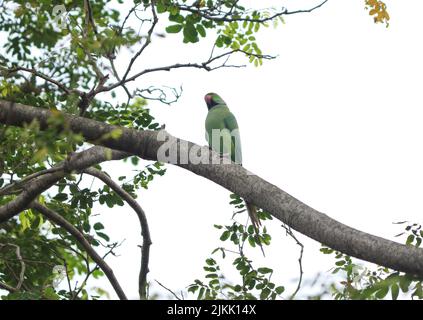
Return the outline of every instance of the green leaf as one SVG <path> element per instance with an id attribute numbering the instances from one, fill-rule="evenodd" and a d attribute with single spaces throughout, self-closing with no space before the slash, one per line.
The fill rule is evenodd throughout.
<path id="1" fill-rule="evenodd" d="M 223 232 L 220 238 L 221 241 L 226 241 L 230 236 L 230 232 L 226 230 L 226 231 Z"/>
<path id="2" fill-rule="evenodd" d="M 56 293 L 52 287 L 48 287 L 44 290 L 43 295 L 44 297 L 50 300 L 59 300 L 60 298 Z"/>
<path id="3" fill-rule="evenodd" d="M 399 293 L 399 287 L 398 285 L 394 283 L 391 287 L 391 291 L 392 297 L 393 300 L 397 300 Z"/>
<path id="4" fill-rule="evenodd" d="M 387 286 L 384 287 L 378 291 L 376 292 L 375 296 L 380 299 L 382 299 L 386 296 L 389 291 L 389 287 Z"/>
<path id="5" fill-rule="evenodd" d="M 409 279 L 404 276 L 402 277 L 401 277 L 399 281 L 399 285 L 403 293 L 407 292 L 409 289 L 409 285 L 410 287 L 411 281 Z"/>
<path id="6" fill-rule="evenodd" d="M 219 285 L 219 279 L 214 279 L 209 281 L 209 286 L 214 286 Z"/>
<path id="7" fill-rule="evenodd" d="M 258 272 L 264 274 L 271 273 L 274 271 L 270 268 L 264 267 L 260 268 L 257 269 Z"/>
<path id="8" fill-rule="evenodd" d="M 282 294 L 285 290 L 286 289 L 282 286 L 277 286 L 275 290 L 278 295 Z"/>
<path id="9" fill-rule="evenodd" d="M 21 224 L 22 230 L 23 231 L 30 227 L 31 224 L 29 219 L 26 214 L 26 211 L 25 211 L 19 214 L 19 220 Z"/>
<path id="10" fill-rule="evenodd" d="M 407 237 L 406 244 L 407 245 L 409 245 L 413 243 L 415 236 L 412 234 L 411 234 Z"/>
<path id="11" fill-rule="evenodd" d="M 167 8 L 160 0 L 157 4 L 156 8 L 158 13 L 162 13 L 166 12 Z"/>
<path id="12" fill-rule="evenodd" d="M 177 25 L 173 25 L 166 27 L 166 32 L 169 33 L 177 33 L 181 31 L 183 27 L 183 25 L 181 24 L 175 24 Z"/>
<path id="13" fill-rule="evenodd" d="M 204 270 L 208 272 L 216 272 L 216 268 L 212 267 L 203 267 Z"/>
<path id="14" fill-rule="evenodd" d="M 205 289 L 206 288 L 202 287 L 199 292 L 198 296 L 197 297 L 198 300 L 201 300 L 204 294 Z"/>
<path id="15" fill-rule="evenodd" d="M 198 37 L 198 33 L 196 29 L 192 23 L 186 23 L 184 29 L 183 28 L 184 41 L 188 42 L 195 43 L 199 41 Z"/>
<path id="16" fill-rule="evenodd" d="M 56 201 L 62 202 L 68 199 L 68 195 L 65 193 L 57 193 L 59 194 L 55 195 L 53 199 L 58 200 Z"/>
<path id="17" fill-rule="evenodd" d="M 216 265 L 216 261 L 212 258 L 208 258 L 207 260 L 206 258 L 206 264 L 210 266 L 212 266 Z"/>
<path id="18" fill-rule="evenodd" d="M 206 37 L 206 31 L 204 27 L 200 24 L 198 24 L 197 23 L 196 28 L 198 32 L 202 37 Z"/>
<path id="19" fill-rule="evenodd" d="M 195 293 L 198 289 L 199 287 L 195 285 L 193 285 L 188 288 L 188 292 L 190 292 Z"/>
<path id="20" fill-rule="evenodd" d="M 96 232 L 97 235 L 107 241 L 111 241 L 110 240 L 109 236 L 101 232 Z"/>
<path id="21" fill-rule="evenodd" d="M 183 16 L 179 14 L 177 14 L 171 15 L 173 14 L 169 15 L 169 21 L 176 22 L 180 24 L 182 24 L 184 21 L 185 20 Z"/>
<path id="22" fill-rule="evenodd" d="M 250 246 L 254 247 L 256 246 L 256 242 L 253 236 L 249 235 L 251 236 L 248 236 L 248 241 L 250 245 Z"/>
<path id="23" fill-rule="evenodd" d="M 104 227 L 102 223 L 98 222 L 96 223 L 95 223 L 93 227 L 95 231 L 96 230 L 100 230 L 104 229 Z"/>
<path id="24" fill-rule="evenodd" d="M 260 295 L 260 299 L 263 300 L 268 299 L 266 298 L 270 295 L 271 291 L 269 288 L 265 288 L 261 291 Z"/>

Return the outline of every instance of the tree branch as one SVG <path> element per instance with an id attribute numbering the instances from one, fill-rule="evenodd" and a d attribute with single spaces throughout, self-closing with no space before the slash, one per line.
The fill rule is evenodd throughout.
<path id="1" fill-rule="evenodd" d="M 193 13 L 195 13 L 208 20 L 220 22 L 246 22 L 263 23 L 267 22 L 284 15 L 291 15 L 301 13 L 309 13 L 323 6 L 328 0 L 324 0 L 324 1 L 317 5 L 309 9 L 290 11 L 286 8 L 283 8 L 279 11 L 268 17 L 262 18 L 251 18 L 247 16 L 243 17 L 233 13 L 234 6 L 233 5 L 227 13 L 221 10 L 216 10 L 216 8 L 212 8 L 216 12 L 210 11 L 209 7 L 203 10 L 191 5 L 176 5 L 182 11 L 187 11 Z"/>
<path id="2" fill-rule="evenodd" d="M 4 222 L 11 218 L 22 211 L 28 208 L 29 204 L 39 195 L 48 189 L 70 172 L 75 171 L 80 171 L 91 166 L 105 161 L 122 159 L 130 155 L 124 152 L 107 150 L 106 148 L 95 146 L 95 147 L 72 155 L 66 162 L 65 166 L 63 166 L 64 162 L 59 163 L 56 167 L 63 167 L 62 169 L 50 172 L 30 180 L 21 186 L 23 190 L 17 197 L 0 207 L 0 223 Z"/>
<path id="3" fill-rule="evenodd" d="M 122 78 L 122 82 L 125 83 L 125 81 L 133 65 L 137 58 L 141 55 L 151 42 L 152 35 L 158 21 L 158 19 L 155 8 L 155 1 L 151 1 L 151 4 L 150 2 L 152 12 L 153 20 L 150 28 L 147 34 L 147 36 L 145 42 L 138 52 L 132 57 L 124 75 Z"/>
<path id="4" fill-rule="evenodd" d="M 301 287 L 303 275 L 303 270 L 302 261 L 304 249 L 304 245 L 299 241 L 289 226 L 282 224 L 282 226 L 285 230 L 287 235 L 289 235 L 296 243 L 300 248 L 300 252 L 298 260 L 299 268 L 299 278 L 297 286 L 294 292 L 290 295 L 290 300 L 293 300 L 300 289 Z"/>
<path id="5" fill-rule="evenodd" d="M 22 71 L 30 73 L 51 83 L 55 85 L 61 90 L 65 92 L 67 94 L 75 93 L 82 96 L 82 92 L 76 89 L 72 89 L 68 88 L 58 81 L 53 79 L 50 77 L 34 69 L 23 67 L 17 66 L 12 68 L 8 68 L 1 66 L 0 67 L 0 71 L 6 73 L 11 74 L 20 71 Z"/>
<path id="6" fill-rule="evenodd" d="M 63 164 L 44 170 L 38 171 L 34 173 L 29 175 L 22 179 L 18 181 L 13 181 L 0 189 L 0 196 L 6 195 L 11 193 L 14 189 L 18 188 L 29 181 L 38 177 L 42 175 L 59 171 L 64 169 L 64 164 Z"/>
<path id="7" fill-rule="evenodd" d="M 21 266 L 21 270 L 19 275 L 19 279 L 18 277 L 16 277 L 18 281 L 16 287 L 12 287 L 6 284 L 2 283 L 0 283 L 0 287 L 7 290 L 11 292 L 14 292 L 19 291 L 23 284 L 24 280 L 25 273 L 26 267 L 25 263 L 23 259 L 20 251 L 20 247 L 18 245 L 11 243 L 8 243 L 4 244 L 0 244 L 0 248 L 5 246 L 14 247 L 17 259 L 19 262 Z"/>
<path id="8" fill-rule="evenodd" d="M 44 206 L 37 202 L 32 202 L 31 207 L 39 212 L 51 221 L 58 225 L 64 229 L 72 235 L 81 245 L 93 260 L 101 269 L 105 274 L 121 300 L 127 300 L 127 298 L 115 276 L 114 275 L 113 271 L 109 266 L 97 253 L 91 246 L 90 244 L 81 232 L 60 215 L 54 211 Z"/>
<path id="9" fill-rule="evenodd" d="M 141 264 L 139 276 L 139 293 L 141 299 L 146 299 L 146 286 L 149 260 L 150 245 L 152 244 L 150 235 L 149 228 L 146 216 L 143 210 L 136 200 L 128 193 L 121 187 L 111 179 L 108 175 L 101 171 L 94 168 L 89 168 L 82 171 L 101 180 L 107 185 L 117 194 L 129 204 L 136 213 L 140 222 L 141 228 L 141 234 L 143 239 L 143 243 L 141 253 Z"/>
<path id="10" fill-rule="evenodd" d="M 209 57 L 209 59 L 201 63 L 178 63 L 171 65 L 153 68 L 145 69 L 141 71 L 130 77 L 124 77 L 119 81 L 115 83 L 108 86 L 104 86 L 97 88 L 93 94 L 94 95 L 98 94 L 98 93 L 112 90 L 127 83 L 135 80 L 141 76 L 149 73 L 161 71 L 170 71 L 174 69 L 187 68 L 193 68 L 202 69 L 208 71 L 212 71 L 219 68 L 224 67 L 230 67 L 225 65 L 226 61 L 223 64 L 216 67 L 211 66 L 212 63 L 218 60 L 231 55 L 235 53 L 242 53 L 250 57 L 253 56 L 257 58 L 269 59 L 274 59 L 274 56 L 266 55 L 262 55 L 250 53 L 239 49 L 234 49 L 214 57 Z"/>
<path id="11" fill-rule="evenodd" d="M 0 282 L 0 289 L 6 290 L 10 292 L 15 292 L 17 291 L 16 288 L 12 287 L 13 286 L 8 285 L 5 283 Z"/>
<path id="12" fill-rule="evenodd" d="M 351 256 L 423 278 L 423 249 L 407 246 L 360 231 L 343 224 L 308 206 L 272 184 L 259 177 L 248 172 L 245 168 L 235 164 L 220 164 L 222 159 L 219 154 L 210 151 L 208 147 L 202 147 L 187 141 L 167 135 L 167 141 L 163 141 L 163 131 L 137 130 L 113 126 L 100 122 L 84 118 L 64 114 L 69 129 L 84 136 L 86 140 L 92 141 L 112 149 L 119 150 L 136 155 L 144 159 L 157 161 L 160 148 L 165 144 L 171 150 L 175 148 L 179 162 L 173 163 L 178 166 L 210 180 L 237 194 L 249 202 L 263 209 L 293 229 L 327 246 Z M 0 123 L 4 123 L 8 120 L 9 125 L 21 126 L 35 119 L 39 121 L 41 130 L 46 129 L 48 125 L 47 121 L 51 114 L 49 110 L 15 103 L 14 108 L 9 108 L 10 102 L 0 100 Z M 190 151 L 196 155 L 201 152 L 203 162 L 183 161 Z M 120 129 L 122 133 L 118 139 L 98 139 L 116 129 Z M 0 220 L 5 213 L 0 210 Z"/>

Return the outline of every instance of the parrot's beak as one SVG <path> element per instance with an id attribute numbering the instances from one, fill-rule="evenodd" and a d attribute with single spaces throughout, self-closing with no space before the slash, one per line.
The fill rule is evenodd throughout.
<path id="1" fill-rule="evenodd" d="M 208 107 L 210 105 L 211 101 L 211 97 L 208 95 L 207 94 L 204 98 L 207 105 Z"/>

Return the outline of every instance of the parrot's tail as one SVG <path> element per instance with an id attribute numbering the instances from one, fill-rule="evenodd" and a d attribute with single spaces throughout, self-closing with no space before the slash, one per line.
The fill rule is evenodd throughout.
<path id="1" fill-rule="evenodd" d="M 258 238 L 259 232 L 259 228 L 261 225 L 260 219 L 259 219 L 257 214 L 257 210 L 256 206 L 246 201 L 246 205 L 248 213 L 254 229 L 257 236 Z M 260 242 L 259 243 L 260 247 L 263 254 L 264 257 L 265 255 L 265 254 L 262 246 Z M 257 240 L 260 241 L 260 239 Z"/>
<path id="2" fill-rule="evenodd" d="M 258 233 L 258 230 L 261 225 L 261 223 L 257 215 L 257 208 L 252 204 L 248 202 L 246 202 L 246 204 L 247 210 L 254 228 Z"/>

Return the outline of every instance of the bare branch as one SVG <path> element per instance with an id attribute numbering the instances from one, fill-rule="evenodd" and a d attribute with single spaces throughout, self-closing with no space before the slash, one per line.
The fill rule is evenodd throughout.
<path id="1" fill-rule="evenodd" d="M 170 71 L 174 69 L 187 68 L 192 68 L 203 69 L 207 71 L 212 71 L 225 66 L 224 64 L 216 67 L 212 67 L 211 64 L 216 61 L 220 59 L 225 58 L 235 53 L 242 53 L 250 57 L 253 56 L 257 58 L 270 59 L 274 59 L 274 56 L 266 55 L 260 55 L 247 52 L 239 49 L 235 49 L 224 53 L 214 57 L 210 57 L 207 61 L 200 63 L 178 63 L 171 65 L 153 68 L 146 69 L 128 78 L 122 78 L 121 80 L 114 84 L 100 88 L 95 90 L 95 94 L 102 92 L 111 90 L 122 85 L 135 80 L 141 76 L 149 73 L 161 71 Z"/>
<path id="2" fill-rule="evenodd" d="M 300 276 L 299 277 L 298 284 L 295 291 L 294 291 L 290 297 L 291 301 L 294 298 L 300 289 L 301 287 L 303 275 L 302 258 L 303 258 L 304 246 L 297 238 L 290 227 L 282 223 L 282 227 L 286 230 L 286 234 L 290 236 L 296 243 L 300 248 L 300 254 L 298 259 Z"/>
<path id="3" fill-rule="evenodd" d="M 154 100 L 159 101 L 162 103 L 169 105 L 178 101 L 182 94 L 182 88 L 181 86 L 179 92 L 176 88 L 172 88 L 165 86 L 164 89 L 151 86 L 149 88 L 143 89 L 136 89 L 133 95 L 138 96 L 144 99 L 149 100 Z M 166 89 L 170 90 L 173 97 L 169 99 L 167 92 L 164 90 Z M 148 93 L 148 95 L 145 95 L 144 92 Z"/>
<path id="4" fill-rule="evenodd" d="M 158 284 L 163 288 L 172 294 L 177 300 L 181 300 L 181 298 L 179 298 L 177 294 L 170 289 L 165 286 L 157 280 L 155 280 L 157 284 Z"/>
<path id="5" fill-rule="evenodd" d="M 186 11 L 197 14 L 204 18 L 213 21 L 222 22 L 246 22 L 263 23 L 267 22 L 284 15 L 290 15 L 302 13 L 309 13 L 323 6 L 328 0 L 326 0 L 315 6 L 309 9 L 290 11 L 286 8 L 283 8 L 279 11 L 268 17 L 262 18 L 251 18 L 247 16 L 242 16 L 234 12 L 234 10 L 236 3 L 231 7 L 229 11 L 223 11 L 219 8 L 209 8 L 201 9 L 191 5 L 181 5 L 177 4 L 178 8 L 182 11 Z"/>
<path id="6" fill-rule="evenodd" d="M 18 245 L 11 243 L 8 243 L 4 244 L 0 244 L 0 248 L 5 246 L 14 247 L 15 249 L 16 256 L 21 266 L 21 270 L 18 278 L 18 282 L 16 286 L 14 288 L 5 284 L 0 284 L 0 287 L 9 288 L 5 290 L 7 290 L 14 292 L 20 290 L 23 284 L 24 280 L 25 273 L 26 267 L 25 263 L 23 259 L 20 251 L 20 247 Z M 13 290 L 8 290 L 10 289 L 12 289 Z"/>
<path id="7" fill-rule="evenodd" d="M 131 207 L 136 213 L 140 222 L 141 228 L 141 234 L 143 239 L 143 243 L 141 253 L 141 264 L 139 276 L 139 293 L 141 299 L 146 299 L 146 288 L 147 278 L 149 259 L 150 245 L 152 244 L 147 219 L 145 214 L 143 210 L 136 200 L 128 193 L 121 187 L 111 179 L 108 175 L 101 171 L 94 168 L 87 168 L 83 172 L 93 176 L 101 180 L 107 185 L 117 194 L 131 206 Z"/>
<path id="8" fill-rule="evenodd" d="M 89 29 L 90 24 L 93 30 L 96 35 L 98 34 L 96 26 L 94 21 L 92 9 L 91 5 L 89 0 L 84 0 L 85 21 L 85 32 L 84 36 L 86 37 Z"/>
<path id="9" fill-rule="evenodd" d="M 151 1 L 151 7 L 153 18 L 152 24 L 149 30 L 144 44 L 139 50 L 131 59 L 129 64 L 123 77 L 121 82 L 124 83 L 129 73 L 130 72 L 133 65 L 137 58 L 141 55 L 151 42 L 152 35 L 158 21 L 158 18 L 155 9 L 155 1 Z"/>
<path id="10" fill-rule="evenodd" d="M 50 77 L 34 69 L 23 67 L 16 66 L 16 67 L 11 68 L 7 68 L 3 66 L 0 66 L 0 70 L 1 72 L 5 72 L 9 74 L 12 74 L 19 71 L 22 71 L 30 73 L 40 78 L 44 79 L 44 80 L 53 84 L 63 91 L 68 94 L 75 93 L 79 95 L 83 94 L 82 93 L 82 92 L 76 89 L 72 89 L 68 88 L 58 81 L 53 79 Z"/>
<path id="11" fill-rule="evenodd" d="M 81 232 L 60 215 L 54 211 L 44 206 L 37 202 L 32 202 L 31 207 L 39 212 L 51 221 L 58 225 L 64 229 L 72 235 L 81 245 L 89 255 L 93 261 L 97 263 L 101 269 L 105 274 L 121 300 L 127 300 L 127 298 L 115 276 L 114 275 L 113 271 L 109 266 L 97 253 L 91 246 L 90 244 Z"/>

